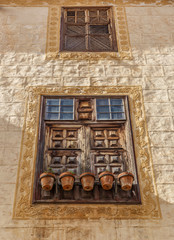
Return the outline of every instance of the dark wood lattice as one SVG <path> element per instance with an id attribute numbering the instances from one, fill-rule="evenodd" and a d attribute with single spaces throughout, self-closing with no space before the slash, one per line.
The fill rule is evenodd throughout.
<path id="1" fill-rule="evenodd" d="M 62 8 L 62 18 L 61 35 L 63 36 L 61 39 L 61 50 L 72 51 L 117 51 L 117 46 L 115 32 L 114 23 L 112 15 L 112 8 L 104 8 L 100 7 L 98 8 Z"/>

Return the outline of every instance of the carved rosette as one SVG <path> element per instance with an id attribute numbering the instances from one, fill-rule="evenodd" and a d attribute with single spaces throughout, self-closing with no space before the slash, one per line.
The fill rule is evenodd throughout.
<path id="1" fill-rule="evenodd" d="M 99 218 L 114 219 L 118 218 L 123 219 L 136 218 L 140 219 L 153 218 L 160 218 L 161 216 L 159 204 L 154 179 L 149 144 L 142 97 L 142 91 L 141 87 L 124 87 L 122 86 L 108 87 L 47 87 L 38 86 L 40 87 L 28 87 L 28 96 L 26 105 L 26 109 L 21 149 L 21 154 L 18 171 L 18 179 L 16 189 L 14 208 L 13 217 L 16 219 L 28 219 L 32 218 L 47 219 L 64 219 L 87 218 Z M 142 201 L 142 205 L 131 205 L 95 204 L 87 205 L 47 204 L 31 204 L 35 166 L 37 148 L 39 121 L 40 99 L 40 95 L 110 95 L 129 95 L 130 108 L 136 157 L 138 171 Z"/>

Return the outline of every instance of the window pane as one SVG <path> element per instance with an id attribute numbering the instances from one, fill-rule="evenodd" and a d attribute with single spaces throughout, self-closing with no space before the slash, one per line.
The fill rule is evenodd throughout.
<path id="1" fill-rule="evenodd" d="M 124 112 L 124 110 L 123 106 L 111 106 L 111 112 Z"/>
<path id="2" fill-rule="evenodd" d="M 120 119 L 125 119 L 125 114 L 123 113 L 112 113 L 112 118 L 113 120 Z"/>
<path id="3" fill-rule="evenodd" d="M 109 105 L 108 99 L 96 99 L 97 106 L 98 105 Z"/>
<path id="4" fill-rule="evenodd" d="M 101 113 L 101 112 L 105 113 L 109 112 L 109 106 L 98 106 L 97 108 L 97 112 Z"/>
<path id="5" fill-rule="evenodd" d="M 47 99 L 46 104 L 47 105 L 59 105 L 59 99 Z"/>
<path id="6" fill-rule="evenodd" d="M 73 113 L 60 113 L 60 120 L 73 120 Z"/>
<path id="7" fill-rule="evenodd" d="M 59 113 L 46 113 L 46 117 L 44 117 L 48 120 L 58 120 L 59 118 Z"/>
<path id="8" fill-rule="evenodd" d="M 73 106 L 61 106 L 60 112 L 73 112 Z"/>
<path id="9" fill-rule="evenodd" d="M 72 105 L 73 107 L 73 99 L 61 99 L 61 105 Z"/>
<path id="10" fill-rule="evenodd" d="M 46 108 L 46 112 L 59 112 L 59 106 L 47 106 Z"/>
<path id="11" fill-rule="evenodd" d="M 111 105 L 122 105 L 123 104 L 123 100 L 121 99 L 110 99 L 111 103 Z"/>
<path id="12" fill-rule="evenodd" d="M 110 114 L 108 113 L 97 113 L 97 119 L 100 120 L 110 120 Z"/>
<path id="13" fill-rule="evenodd" d="M 67 16 L 75 16 L 75 11 L 67 11 Z"/>
<path id="14" fill-rule="evenodd" d="M 47 102 L 45 118 L 48 120 L 72 120 L 74 115 L 73 111 L 74 103 L 73 99 L 72 98 L 70 99 L 47 99 L 46 104 Z"/>
<path id="15" fill-rule="evenodd" d="M 114 120 L 125 119 L 125 112 L 123 103 L 123 99 L 96 99 L 97 117 L 98 120 Z"/>

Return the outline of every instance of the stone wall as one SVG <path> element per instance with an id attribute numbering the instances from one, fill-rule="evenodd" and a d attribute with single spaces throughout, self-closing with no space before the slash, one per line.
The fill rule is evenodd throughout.
<path id="1" fill-rule="evenodd" d="M 128 238 L 132 240 L 174 240 L 174 234 L 174 169 L 174 162 L 173 158 L 174 150 L 174 36 L 174 7 L 170 6 L 155 7 L 149 6 L 140 6 L 136 7 L 126 7 L 126 12 L 133 56 L 133 60 L 106 60 L 92 61 L 85 60 L 81 61 L 73 60 L 45 60 L 48 7 L 0 7 L 0 14 L 0 133 L 0 183 L 0 190 L 1 194 L 0 203 L 0 238 L 4 240 L 17 239 L 22 240 L 47 239 L 76 240 L 80 239 L 89 240 L 124 240 Z M 122 220 L 117 219 L 113 220 L 102 219 L 98 220 L 76 220 L 72 221 L 66 220 L 24 220 L 13 220 L 12 215 L 18 163 L 20 152 L 20 147 L 25 105 L 26 86 L 47 85 L 51 84 L 60 86 L 95 86 L 138 85 L 142 86 L 148 131 L 151 147 L 152 157 L 162 216 L 161 220 L 142 220 L 138 219 Z"/>

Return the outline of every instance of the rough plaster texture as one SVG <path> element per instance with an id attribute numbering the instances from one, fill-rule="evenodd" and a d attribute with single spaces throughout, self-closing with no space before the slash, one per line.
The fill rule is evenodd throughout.
<path id="1" fill-rule="evenodd" d="M 133 60 L 102 60 L 96 61 L 54 60 L 45 60 L 48 8 L 44 7 L 6 7 L 0 8 L 0 133 L 0 194 L 0 240 L 7 240 L 14 239 L 25 240 L 47 239 L 51 240 L 58 239 L 65 240 L 69 239 L 76 240 L 80 239 L 87 240 L 124 240 L 128 238 L 132 240 L 174 240 L 174 234 L 174 120 L 174 14 L 174 7 L 147 7 L 127 7 L 126 11 L 133 56 Z M 79 220 L 69 221 L 42 220 L 32 221 L 12 220 L 12 213 L 18 162 L 20 153 L 20 146 L 25 105 L 26 87 L 30 85 L 51 85 L 49 84 L 67 86 L 94 86 L 117 85 L 142 85 L 145 109 L 155 175 L 162 214 L 162 220 L 107 220 L 103 219 L 97 220 Z"/>

